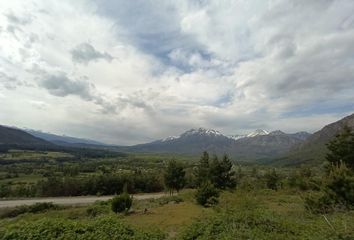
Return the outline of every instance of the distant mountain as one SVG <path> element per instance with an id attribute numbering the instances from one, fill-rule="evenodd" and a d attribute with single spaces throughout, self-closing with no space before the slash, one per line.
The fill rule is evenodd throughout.
<path id="1" fill-rule="evenodd" d="M 258 130 L 241 138 L 236 138 L 233 136 L 226 136 L 216 130 L 201 128 L 189 130 L 178 136 L 174 136 L 159 140 L 149 143 L 137 145 L 125 148 L 127 151 L 138 152 L 171 153 L 198 154 L 204 151 L 219 154 L 227 153 L 233 156 L 242 158 L 242 160 L 251 160 L 261 158 L 277 156 L 287 151 L 293 146 L 302 142 L 310 134 L 302 132 L 293 134 L 287 134 L 280 131 L 268 132 L 264 130 Z"/>
<path id="2" fill-rule="evenodd" d="M 34 136 L 22 130 L 5 126 L 0 126 L 0 145 L 22 146 L 27 147 L 33 147 L 42 146 L 44 147 L 49 146 L 53 146 L 53 144 L 40 138 Z"/>
<path id="3" fill-rule="evenodd" d="M 240 139 L 235 141 L 231 149 L 229 150 L 231 155 L 242 157 L 240 158 L 247 159 L 272 158 L 283 154 L 293 147 L 303 142 L 305 138 L 305 134 L 301 133 L 288 134 L 278 130 L 269 133 L 265 135 L 257 135 L 253 137 L 248 137 Z M 307 137 L 311 134 L 306 133 Z"/>
<path id="4" fill-rule="evenodd" d="M 66 146 L 87 147 L 92 145 L 101 146 L 106 146 L 106 144 L 97 141 L 86 139 L 73 137 L 61 135 L 51 134 L 53 133 L 47 133 L 30 129 L 24 129 L 26 132 L 34 136 L 45 140 L 58 145 L 65 146 Z"/>
<path id="5" fill-rule="evenodd" d="M 155 141 L 150 143 L 142 144 L 137 145 L 129 147 L 129 151 L 148 152 L 173 153 L 198 154 L 206 150 L 207 151 L 216 153 L 225 152 L 227 151 L 234 141 L 234 140 L 230 138 L 225 136 L 219 132 L 211 129 L 200 128 L 198 129 L 192 129 L 185 132 L 179 136 L 171 137 L 164 139 Z"/>
<path id="6" fill-rule="evenodd" d="M 308 137 L 305 141 L 300 144 L 293 147 L 285 156 L 278 160 L 278 163 L 284 165 L 294 165 L 303 163 L 310 164 L 318 164 L 322 163 L 325 159 L 327 153 L 327 149 L 326 144 L 330 141 L 342 130 L 344 126 L 348 126 L 354 129 L 354 113 L 340 120 L 325 126 L 320 130 Z"/>

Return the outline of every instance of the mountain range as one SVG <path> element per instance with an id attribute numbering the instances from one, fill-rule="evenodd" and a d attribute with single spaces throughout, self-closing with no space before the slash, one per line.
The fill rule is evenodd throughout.
<path id="1" fill-rule="evenodd" d="M 251 133 L 239 135 L 225 135 L 216 130 L 203 128 L 191 129 L 177 136 L 172 136 L 148 143 L 129 146 L 109 146 L 97 141 L 86 139 L 63 136 L 31 130 L 23 130 L 0 125 L 0 148 L 6 148 L 3 146 L 9 146 L 17 148 L 39 147 L 48 148 L 55 146 L 78 147 L 103 149 L 109 149 L 114 151 L 154 153 L 173 153 L 194 155 L 198 155 L 205 150 L 217 154 L 222 154 L 226 153 L 239 160 L 255 160 L 285 165 L 289 165 L 305 163 L 319 163 L 324 160 L 326 153 L 326 145 L 345 125 L 354 128 L 354 113 L 336 122 L 329 124 L 313 134 L 305 132 L 289 133 L 285 133 L 279 130 L 269 132 L 265 130 L 258 129 Z"/>
<path id="2" fill-rule="evenodd" d="M 227 136 L 213 129 L 199 128 L 197 129 L 191 129 L 178 136 L 174 136 L 148 143 L 127 147 L 125 149 L 126 151 L 139 152 L 148 152 L 177 153 L 181 153 L 195 155 L 199 154 L 204 151 L 206 151 L 217 154 L 221 154 L 226 153 L 244 160 L 249 160 L 259 158 L 264 158 L 277 156 L 287 151 L 292 147 L 304 141 L 311 134 L 304 132 L 289 134 L 285 133 L 279 130 L 271 132 L 259 129 L 249 134 L 234 136 L 236 135 Z"/>

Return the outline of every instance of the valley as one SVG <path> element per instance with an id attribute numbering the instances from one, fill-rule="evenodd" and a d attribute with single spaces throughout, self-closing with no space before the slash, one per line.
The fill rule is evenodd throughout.
<path id="1" fill-rule="evenodd" d="M 70 137 L 66 142 L 50 134 L 33 136 L 20 130 L 4 127 L 0 128 L 1 143 L 0 166 L 0 235 L 1 239 L 29 239 L 38 232 L 43 240 L 53 235 L 62 238 L 69 238 L 69 234 L 84 238 L 100 235 L 100 239 L 119 238 L 124 231 L 131 231 L 130 239 L 209 239 L 237 237 L 241 239 L 245 236 L 257 239 L 350 239 L 354 234 L 353 224 L 354 214 L 349 203 L 340 202 L 332 204 L 319 202 L 327 193 L 327 185 L 333 180 L 326 173 L 329 166 L 325 156 L 313 159 L 311 154 L 323 154 L 322 149 L 328 151 L 326 145 L 347 127 L 353 127 L 354 114 L 326 126 L 313 134 L 303 132 L 288 134 L 281 131 L 269 132 L 258 130 L 251 134 L 236 137 L 224 135 L 217 131 L 203 128 L 192 129 L 180 135 L 148 143 L 125 147 L 101 144 L 93 141 Z M 133 204 L 126 210 L 120 213 L 112 212 L 113 201 L 120 196 L 129 196 Z M 119 225 L 121 230 L 110 236 L 105 229 Z M 68 230 L 60 233 L 55 230 L 59 225 Z M 350 201 L 351 197 L 345 195 L 345 201 Z M 350 177 L 352 173 L 348 172 L 343 175 Z M 343 168 L 332 171 L 348 171 Z"/>

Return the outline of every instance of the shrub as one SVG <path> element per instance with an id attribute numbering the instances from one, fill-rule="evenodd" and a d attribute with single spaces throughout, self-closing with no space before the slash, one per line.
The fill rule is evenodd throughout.
<path id="1" fill-rule="evenodd" d="M 36 203 L 32 205 L 25 205 L 16 207 L 3 212 L 0 217 L 1 218 L 8 218 L 15 217 L 22 214 L 29 213 L 36 213 L 43 212 L 49 210 L 57 209 L 60 207 L 49 202 L 43 202 L 45 203 Z"/>
<path id="2" fill-rule="evenodd" d="M 347 206 L 354 206 L 354 176 L 353 171 L 346 167 L 345 163 L 341 163 L 338 165 L 334 165 L 331 170 L 325 190 L 327 194 L 333 197 L 337 203 L 346 205 Z"/>
<path id="3" fill-rule="evenodd" d="M 354 206 L 354 179 L 353 172 L 349 169 L 348 169 L 344 163 L 341 163 L 337 165 L 332 165 L 330 169 L 330 174 L 324 179 L 325 183 L 324 190 L 321 194 L 317 195 L 312 195 L 308 196 L 305 200 L 305 208 L 310 211 L 314 213 L 324 213 L 333 211 L 335 209 L 344 208 L 350 208 Z"/>
<path id="4" fill-rule="evenodd" d="M 116 213 L 128 212 L 131 207 L 133 198 L 127 193 L 124 193 L 117 196 L 116 196 L 112 199 L 111 206 L 112 211 Z"/>
<path id="5" fill-rule="evenodd" d="M 278 190 L 279 186 L 280 186 L 280 182 L 281 178 L 279 174 L 277 173 L 275 169 L 273 169 L 273 170 L 265 174 L 265 178 L 266 184 L 269 189 Z"/>
<path id="6" fill-rule="evenodd" d="M 214 205 L 218 203 L 219 192 L 214 186 L 214 185 L 209 182 L 205 182 L 198 188 L 195 196 L 197 203 L 203 206 L 209 206 Z"/>
<path id="7" fill-rule="evenodd" d="M 107 206 L 100 204 L 95 204 L 91 206 L 86 209 L 86 212 L 87 216 L 92 217 L 96 217 L 100 215 L 107 214 L 109 212 L 109 208 Z"/>
<path id="8" fill-rule="evenodd" d="M 335 204 L 333 197 L 332 197 L 327 194 L 321 193 L 317 193 L 319 194 L 312 194 L 306 197 L 305 200 L 305 209 L 311 212 L 311 213 L 320 214 L 328 213 L 333 212 Z"/>

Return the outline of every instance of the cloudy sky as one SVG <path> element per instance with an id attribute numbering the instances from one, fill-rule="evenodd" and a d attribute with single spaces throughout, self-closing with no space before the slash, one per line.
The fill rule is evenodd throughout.
<path id="1" fill-rule="evenodd" d="M 268 0 L 170 0 L 60 0 L 0 0 L 0 124 L 35 129 L 60 134 L 89 138 L 116 144 L 133 144 L 177 134 L 194 127 L 212 128 L 227 134 L 245 133 L 258 128 L 269 130 L 280 129 L 287 132 L 304 130 L 312 132 L 354 111 L 354 1 L 350 0 Z"/>

